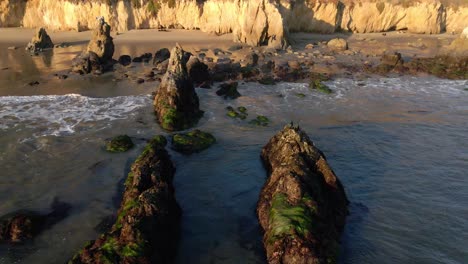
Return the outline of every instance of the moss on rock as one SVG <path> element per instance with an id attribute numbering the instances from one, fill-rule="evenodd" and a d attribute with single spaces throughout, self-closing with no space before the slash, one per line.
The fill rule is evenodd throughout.
<path id="1" fill-rule="evenodd" d="M 197 129 L 186 133 L 176 134 L 172 136 L 172 147 L 175 151 L 180 152 L 186 154 L 190 154 L 204 150 L 208 148 L 217 141 L 216 140 L 215 137 L 209 133 Z"/>
<path id="2" fill-rule="evenodd" d="M 262 115 L 258 115 L 255 119 L 253 119 L 248 123 L 250 124 L 260 126 L 268 126 L 270 122 L 270 121 L 267 117 Z"/>
<path id="3" fill-rule="evenodd" d="M 131 139 L 128 135 L 119 135 L 106 143 L 106 150 L 109 152 L 114 152 L 112 153 L 121 152 L 125 152 L 132 148 L 134 144 Z"/>
<path id="4" fill-rule="evenodd" d="M 314 79 L 309 82 L 309 89 L 314 90 L 316 90 L 326 94 L 330 94 L 334 92 L 327 86 L 328 85 L 323 84 L 321 80 L 319 79 Z"/>

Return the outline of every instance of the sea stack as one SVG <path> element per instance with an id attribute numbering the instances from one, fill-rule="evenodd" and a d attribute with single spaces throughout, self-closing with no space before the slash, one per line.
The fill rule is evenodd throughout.
<path id="1" fill-rule="evenodd" d="M 126 180 L 123 198 L 116 221 L 109 232 L 103 234 L 96 240 L 87 245 L 69 261 L 70 264 L 113 263 L 172 263 L 174 258 L 179 234 L 181 210 L 175 199 L 174 188 L 172 183 L 175 170 L 169 155 L 165 149 L 166 139 L 162 136 L 156 136 L 148 144 L 142 153 L 133 164 Z"/>
<path id="2" fill-rule="evenodd" d="M 266 250 L 268 263 L 336 263 L 339 246 L 338 242 L 345 223 L 345 219 L 348 213 L 347 207 L 349 203 L 345 194 L 343 187 L 333 171 L 328 164 L 323 154 L 300 128 L 291 124 L 271 138 L 267 145 L 262 149 L 261 158 L 268 172 L 268 178 L 261 192 L 257 207 L 257 213 L 260 224 L 264 232 L 263 242 Z"/>
<path id="3" fill-rule="evenodd" d="M 35 35 L 32 39 L 28 44 L 26 48 L 26 50 L 31 51 L 29 52 L 33 53 L 39 52 L 45 49 L 49 49 L 54 47 L 54 45 L 50 37 L 47 33 L 45 29 L 41 27 L 37 30 Z"/>
<path id="4" fill-rule="evenodd" d="M 97 73 L 101 73 L 111 68 L 113 62 L 112 57 L 114 53 L 114 48 L 113 39 L 110 35 L 111 28 L 110 25 L 101 18 L 99 20 L 97 28 L 93 31 L 91 39 L 85 52 L 82 53 L 72 60 L 72 71 L 82 74 L 86 74 L 92 72 Z"/>
<path id="5" fill-rule="evenodd" d="M 187 72 L 186 61 L 184 57 L 185 52 L 178 44 L 172 49 L 167 70 L 156 93 L 154 101 L 154 107 L 157 119 L 163 129 L 170 131 L 177 131 L 187 129 L 196 124 L 203 113 L 199 108 L 199 99 L 195 91 L 194 86 Z"/>

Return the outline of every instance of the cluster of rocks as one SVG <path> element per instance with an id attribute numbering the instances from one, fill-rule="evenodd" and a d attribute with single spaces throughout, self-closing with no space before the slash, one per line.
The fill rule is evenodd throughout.
<path id="1" fill-rule="evenodd" d="M 110 231 L 103 234 L 96 240 L 89 243 L 68 262 L 73 264 L 96 263 L 172 263 L 174 259 L 178 237 L 181 212 L 180 208 L 176 201 L 172 182 L 174 177 L 175 169 L 168 153 L 165 148 L 167 141 L 163 136 L 157 136 L 148 143 L 143 152 L 133 164 L 125 182 L 125 190 L 117 218 Z"/>
<path id="2" fill-rule="evenodd" d="M 113 39 L 110 35 L 111 29 L 108 23 L 102 20 L 101 20 L 97 28 L 92 32 L 92 38 L 89 43 L 86 50 L 73 59 L 72 64 L 72 71 L 81 74 L 86 74 L 90 73 L 99 74 L 103 73 L 104 71 L 111 70 L 114 63 L 112 57 L 114 53 L 114 48 Z"/>

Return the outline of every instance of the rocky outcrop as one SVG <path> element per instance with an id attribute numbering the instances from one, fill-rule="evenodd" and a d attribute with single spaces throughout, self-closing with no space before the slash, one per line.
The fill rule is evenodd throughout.
<path id="1" fill-rule="evenodd" d="M 4 242 L 15 243 L 21 243 L 33 238 L 43 231 L 49 228 L 67 216 L 71 206 L 68 204 L 60 202 L 57 199 L 52 204 L 52 211 L 49 213 L 42 213 L 40 212 L 23 210 L 11 213 L 0 218 L 0 243 Z"/>
<path id="2" fill-rule="evenodd" d="M 82 74 L 85 74 L 93 72 L 98 74 L 110 69 L 113 63 L 112 57 L 114 53 L 114 48 L 113 39 L 110 35 L 111 30 L 110 25 L 103 20 L 100 20 L 96 28 L 92 34 L 92 38 L 89 43 L 86 50 L 73 59 L 72 64 L 72 71 Z"/>
<path id="3" fill-rule="evenodd" d="M 463 31 L 458 38 L 453 41 L 452 42 L 448 48 L 448 52 L 453 55 L 460 56 L 468 56 L 468 27 L 466 27 Z"/>
<path id="4" fill-rule="evenodd" d="M 172 137 L 172 149 L 178 152 L 185 154 L 190 154 L 200 152 L 208 148 L 216 142 L 215 137 L 210 133 L 195 129 L 195 130 L 185 133 L 174 134 Z"/>
<path id="5" fill-rule="evenodd" d="M 109 232 L 102 234 L 98 239 L 87 244 L 69 263 L 75 264 L 88 263 L 98 264 L 111 263 L 172 263 L 174 258 L 178 234 L 181 211 L 175 199 L 172 181 L 175 171 L 169 155 L 165 149 L 166 139 L 162 136 L 157 136 L 148 143 L 143 152 L 133 164 L 126 180 L 123 198 L 116 221 Z"/>
<path id="6" fill-rule="evenodd" d="M 348 202 L 342 185 L 328 164 L 323 154 L 317 149 L 309 138 L 299 127 L 295 127 L 291 124 L 275 135 L 262 150 L 261 158 L 268 172 L 268 178 L 261 192 L 257 207 L 257 212 L 260 224 L 264 232 L 263 240 L 269 263 L 335 263 L 339 247 L 338 241 L 345 223 Z"/>
<path id="7" fill-rule="evenodd" d="M 41 27 L 37 30 L 35 35 L 31 41 L 27 46 L 26 49 L 32 53 L 38 52 L 43 50 L 46 49 L 50 49 L 54 47 L 54 45 L 50 37 L 47 33 L 45 29 Z"/>
<path id="8" fill-rule="evenodd" d="M 199 99 L 196 93 L 192 82 L 187 72 L 186 61 L 184 58 L 184 50 L 178 44 L 172 49 L 167 72 L 163 77 L 160 85 L 156 93 L 154 101 L 154 106 L 157 119 L 163 129 L 171 131 L 183 130 L 191 127 L 197 123 L 199 118 L 204 114 L 199 108 Z"/>

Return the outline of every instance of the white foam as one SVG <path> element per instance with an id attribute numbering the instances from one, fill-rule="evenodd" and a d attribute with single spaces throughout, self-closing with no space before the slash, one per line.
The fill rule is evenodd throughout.
<path id="1" fill-rule="evenodd" d="M 50 95 L 28 96 L 8 96 L 0 97 L 0 129 L 10 129 L 22 125 L 28 127 L 40 128 L 42 135 L 63 135 L 75 133 L 75 126 L 88 122 L 107 121 L 127 118 L 140 108 L 149 105 L 151 101 L 149 95 L 129 96 L 124 96 L 105 98 L 96 98 L 88 97 L 77 94 L 68 94 L 66 95 Z"/>

